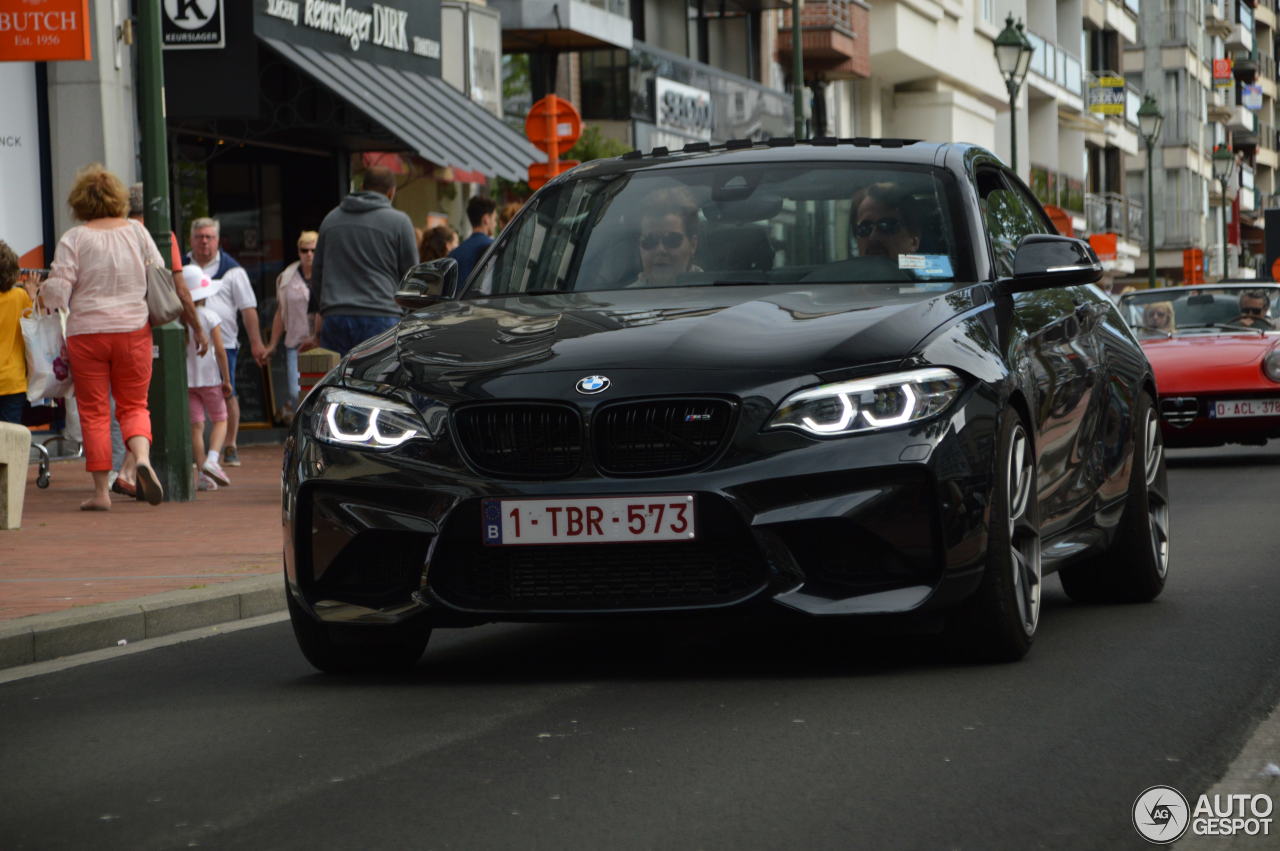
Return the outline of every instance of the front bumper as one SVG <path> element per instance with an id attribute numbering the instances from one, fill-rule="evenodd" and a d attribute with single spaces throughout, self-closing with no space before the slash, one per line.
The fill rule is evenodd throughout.
<path id="1" fill-rule="evenodd" d="M 1166 445 L 1171 448 L 1209 447 L 1230 444 L 1262 445 L 1268 440 L 1280 437 L 1280 416 L 1235 417 L 1219 418 L 1213 416 L 1216 402 L 1234 400 L 1275 400 L 1280 397 L 1280 388 L 1273 390 L 1214 391 L 1202 393 L 1181 393 L 1161 395 L 1159 402 L 1162 421 L 1162 432 Z"/>
<path id="2" fill-rule="evenodd" d="M 885 614 L 944 608 L 964 599 L 979 583 L 986 550 L 985 522 L 991 486 L 997 404 L 973 390 L 944 416 L 910 427 L 823 441 L 787 431 L 763 433 L 749 415 L 741 419 L 726 451 L 706 469 L 679 475 L 612 478 L 590 471 L 554 481 L 506 481 L 474 473 L 447 436 L 435 442 L 412 441 L 389 453 L 349 449 L 313 440 L 296 426 L 286 445 L 284 477 L 285 566 L 291 594 L 322 621 L 390 624 L 421 615 L 438 626 L 777 606 L 814 615 Z M 700 537 L 694 542 L 488 547 L 481 545 L 480 502 L 489 497 L 579 497 L 693 493 Z"/>

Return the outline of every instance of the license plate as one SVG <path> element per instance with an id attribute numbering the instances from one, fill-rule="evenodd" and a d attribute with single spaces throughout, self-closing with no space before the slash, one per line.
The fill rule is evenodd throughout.
<path id="1" fill-rule="evenodd" d="M 1233 400 L 1215 401 L 1210 409 L 1210 416 L 1217 419 L 1243 417 L 1272 416 L 1280 416 L 1280 399 L 1248 399 L 1244 400 Z"/>
<path id="2" fill-rule="evenodd" d="M 683 541 L 695 539 L 694 496 L 686 494 L 667 494 L 632 497 L 505 499 L 484 499 L 482 506 L 482 541 L 488 545 L 511 545 Z"/>

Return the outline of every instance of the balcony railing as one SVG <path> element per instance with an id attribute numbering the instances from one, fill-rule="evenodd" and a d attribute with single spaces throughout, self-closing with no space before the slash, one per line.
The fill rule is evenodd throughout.
<path id="1" fill-rule="evenodd" d="M 1198 152 L 1204 150 L 1203 132 L 1205 126 L 1198 113 L 1188 109 L 1179 109 L 1166 116 L 1162 133 L 1162 144 L 1173 146 L 1187 146 Z"/>
<path id="2" fill-rule="evenodd" d="M 1083 74 L 1080 60 L 1060 46 L 1028 31 L 1026 34 L 1034 49 L 1031 59 L 1030 70 L 1055 83 L 1074 94 L 1082 96 Z"/>
<path id="3" fill-rule="evenodd" d="M 1199 17 L 1183 9 L 1166 16 L 1163 42 L 1167 45 L 1186 45 L 1199 55 L 1203 55 L 1205 34 L 1203 24 Z"/>
<path id="4" fill-rule="evenodd" d="M 1032 163 L 1030 188 L 1042 204 L 1058 206 L 1070 212 L 1084 213 L 1084 184 L 1083 180 L 1073 178 L 1044 166 Z"/>
<path id="5" fill-rule="evenodd" d="M 802 29 L 822 29 L 833 28 L 842 31 L 851 36 L 855 35 L 852 22 L 852 10 L 854 5 L 852 0 L 811 0 L 801 7 L 800 18 Z M 789 30 L 791 26 L 791 10 L 784 11 L 781 29 Z"/>
<path id="6" fill-rule="evenodd" d="M 1142 201 L 1115 193 L 1088 193 L 1084 197 L 1086 225 L 1090 233 L 1113 232 L 1123 238 L 1141 245 L 1145 244 L 1145 231 L 1144 206 Z"/>
<path id="7" fill-rule="evenodd" d="M 1202 242 L 1204 217 L 1199 210 L 1174 209 L 1163 211 L 1157 222 L 1157 227 L 1160 221 L 1164 221 L 1164 236 L 1160 244 L 1165 247 L 1201 246 Z"/>

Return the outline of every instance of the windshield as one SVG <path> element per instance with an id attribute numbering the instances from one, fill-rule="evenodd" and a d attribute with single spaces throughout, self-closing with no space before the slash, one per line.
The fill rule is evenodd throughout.
<path id="1" fill-rule="evenodd" d="M 1255 286 L 1166 288 L 1126 294 L 1120 298 L 1119 308 L 1126 321 L 1144 338 L 1207 334 L 1236 333 L 1243 331 L 1272 331 L 1280 327 L 1280 286 Z"/>
<path id="2" fill-rule="evenodd" d="M 898 284 L 903 291 L 936 292 L 973 279 L 971 258 L 957 235 L 958 208 L 951 176 L 931 168 L 879 164 L 749 163 L 708 166 L 683 166 L 570 180 L 539 194 L 503 234 L 493 254 L 473 278 L 466 296 L 747 284 Z"/>

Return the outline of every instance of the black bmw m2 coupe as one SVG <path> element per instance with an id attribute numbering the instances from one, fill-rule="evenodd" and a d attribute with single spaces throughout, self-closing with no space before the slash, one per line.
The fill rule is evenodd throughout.
<path id="1" fill-rule="evenodd" d="M 539 190 L 463 282 L 450 259 L 416 266 L 400 285 L 401 323 L 350 352 L 301 404 L 285 449 L 283 507 L 285 568 L 292 624 L 304 655 L 322 671 L 412 667 L 435 628 L 486 623 L 782 609 L 817 618 L 909 615 L 936 622 L 974 659 L 1015 660 L 1027 653 L 1038 627 L 1043 576 L 1055 572 L 1076 601 L 1152 600 L 1165 585 L 1169 551 L 1168 490 L 1152 372 L 1133 334 L 1095 283 L 1103 271 L 1087 243 L 1058 234 L 1033 195 L 993 154 L 974 146 L 885 139 L 785 139 L 656 150 L 582 164 Z"/>

